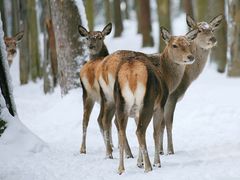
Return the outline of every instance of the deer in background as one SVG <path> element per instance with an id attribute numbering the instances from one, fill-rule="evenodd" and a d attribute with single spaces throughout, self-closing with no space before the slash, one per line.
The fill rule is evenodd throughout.
<path id="1" fill-rule="evenodd" d="M 103 58 L 109 54 L 108 50 L 105 44 L 104 43 L 104 39 L 106 35 L 109 35 L 112 29 L 112 24 L 110 23 L 106 25 L 102 31 L 92 31 L 88 32 L 83 26 L 79 25 L 78 28 L 79 32 L 81 36 L 86 37 L 86 43 L 88 47 L 90 55 L 89 54 L 90 60 L 81 68 L 80 73 L 80 79 L 83 91 L 83 104 L 84 108 L 83 117 L 83 122 L 82 126 L 83 130 L 82 138 L 82 142 L 80 150 L 80 153 L 86 153 L 86 137 L 90 114 L 91 114 L 95 102 L 100 102 L 100 91 L 98 83 L 96 79 L 95 73 L 98 66 L 103 59 Z M 99 126 L 102 134 L 102 125 L 101 121 L 98 120 Z"/>
<path id="2" fill-rule="evenodd" d="M 209 23 L 205 22 L 201 22 L 197 23 L 193 18 L 187 15 L 186 20 L 188 25 L 192 30 L 197 28 L 199 32 L 195 40 L 191 44 L 191 49 L 195 58 L 195 62 L 191 66 L 187 66 L 180 84 L 169 96 L 165 108 L 165 113 L 164 117 L 166 124 L 168 144 L 168 148 L 167 153 L 170 154 L 174 154 L 174 151 L 172 137 L 172 127 L 175 108 L 177 103 L 184 95 L 188 88 L 195 79 L 200 75 L 204 68 L 211 50 L 218 42 L 214 36 L 214 32 L 219 26 L 224 16 L 220 14 L 211 20 Z M 161 139 L 160 153 L 163 154 L 163 136 L 165 124 L 163 123 L 161 127 L 161 135 L 160 139 Z"/>
<path id="3" fill-rule="evenodd" d="M 126 129 L 128 117 L 134 117 L 137 127 L 136 132 L 139 144 L 139 149 L 138 166 L 141 167 L 144 165 L 145 172 L 151 171 L 152 167 L 149 158 L 145 137 L 147 128 L 153 115 L 155 152 L 154 161 L 154 166 L 161 167 L 159 154 L 160 152 L 159 144 L 160 140 L 160 127 L 163 120 L 164 110 L 165 103 L 168 97 L 168 93 L 172 93 L 177 87 L 181 81 L 187 64 L 192 64 L 195 60 L 190 48 L 190 42 L 197 36 L 198 30 L 196 29 L 189 32 L 184 36 L 171 36 L 165 28 L 161 27 L 161 36 L 167 44 L 162 54 L 155 54 L 147 55 L 142 53 L 130 51 L 123 51 L 121 61 L 117 69 L 116 78 L 114 89 L 114 95 L 116 106 L 116 113 L 119 131 L 120 153 L 120 158 L 118 171 L 121 175 L 124 171 L 124 152 L 126 136 Z M 107 56 L 114 58 L 115 54 Z M 121 50 L 118 54 L 121 58 Z"/>
<path id="4" fill-rule="evenodd" d="M 23 39 L 24 31 L 21 31 L 19 32 L 15 35 L 12 37 L 4 37 L 4 41 L 6 45 L 7 57 L 9 66 L 11 66 L 12 62 L 13 62 L 13 58 L 16 56 L 17 52 L 17 44 L 21 41 L 22 37 Z"/>

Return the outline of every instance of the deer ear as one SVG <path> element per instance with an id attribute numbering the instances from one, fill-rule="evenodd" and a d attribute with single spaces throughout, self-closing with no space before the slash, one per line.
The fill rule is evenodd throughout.
<path id="1" fill-rule="evenodd" d="M 79 25 L 78 28 L 78 30 L 81 36 L 85 37 L 88 36 L 88 32 L 83 26 Z"/>
<path id="2" fill-rule="evenodd" d="M 170 39 L 171 37 L 171 34 L 169 33 L 167 29 L 161 26 L 160 29 L 161 36 L 163 40 L 164 40 L 167 44 Z"/>
<path id="3" fill-rule="evenodd" d="M 24 31 L 21 31 L 17 33 L 14 37 L 14 39 L 17 41 L 15 42 L 20 42 L 24 35 Z"/>
<path id="4" fill-rule="evenodd" d="M 209 24 L 210 24 L 213 30 L 216 30 L 219 26 L 224 17 L 221 13 L 220 15 L 217 16 L 211 20 Z"/>
<path id="5" fill-rule="evenodd" d="M 191 28 L 196 28 L 197 24 L 195 20 L 188 14 L 186 15 L 186 19 L 187 25 Z"/>
<path id="6" fill-rule="evenodd" d="M 110 34 L 112 29 L 112 23 L 110 23 L 106 25 L 102 31 L 102 34 L 105 36 Z"/>
<path id="7" fill-rule="evenodd" d="M 185 35 L 188 40 L 190 41 L 194 40 L 197 36 L 198 32 L 198 29 L 194 29 L 190 31 Z"/>

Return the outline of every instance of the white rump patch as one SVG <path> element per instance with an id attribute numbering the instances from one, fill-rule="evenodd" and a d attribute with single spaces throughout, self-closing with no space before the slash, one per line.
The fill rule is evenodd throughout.
<path id="1" fill-rule="evenodd" d="M 92 88 L 86 76 L 84 76 L 81 80 L 84 85 L 84 86 L 86 90 L 94 101 L 97 101 L 99 104 L 100 100 L 100 96 L 99 85 L 97 81 L 95 80 L 94 79 L 94 83 Z"/>
<path id="2" fill-rule="evenodd" d="M 101 87 L 105 96 L 108 101 L 112 102 L 114 101 L 114 97 L 113 94 L 114 88 L 115 78 L 110 74 L 108 74 L 108 78 L 109 82 L 108 85 L 107 85 L 102 76 L 102 75 L 100 76 L 99 81 Z"/>
<path id="3" fill-rule="evenodd" d="M 139 111 L 141 110 L 143 103 L 144 95 L 145 97 L 146 88 L 143 84 L 139 82 L 137 83 L 137 87 L 135 91 L 136 92 L 132 92 L 132 91 L 129 86 L 129 82 L 127 82 L 122 91 L 122 94 L 125 100 L 126 104 L 126 109 L 128 113 L 131 117 L 138 117 L 139 115 Z"/>

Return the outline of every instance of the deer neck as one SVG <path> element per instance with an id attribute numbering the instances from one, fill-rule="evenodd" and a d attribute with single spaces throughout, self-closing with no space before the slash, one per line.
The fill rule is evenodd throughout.
<path id="1" fill-rule="evenodd" d="M 160 59 L 160 71 L 164 73 L 163 74 L 164 78 L 169 90 L 169 93 L 173 92 L 177 87 L 180 83 L 184 74 L 185 69 L 186 65 L 182 64 L 178 64 L 173 61 L 173 60 L 169 58 L 167 51 L 165 51 L 161 54 Z"/>
<path id="2" fill-rule="evenodd" d="M 104 43 L 100 51 L 98 52 L 100 53 L 95 54 L 91 54 L 90 57 L 91 60 L 100 59 L 98 58 L 103 58 L 109 55 L 108 49 L 107 48 L 105 44 Z"/>
<path id="3" fill-rule="evenodd" d="M 195 57 L 195 61 L 191 66 L 187 66 L 186 69 L 185 75 L 187 76 L 190 83 L 196 79 L 197 79 L 199 75 L 200 75 L 204 68 L 208 59 L 208 57 L 210 53 L 211 49 L 207 49 L 201 48 L 201 47 L 197 45 L 196 41 L 193 41 L 191 45 L 191 47 L 194 57 Z"/>

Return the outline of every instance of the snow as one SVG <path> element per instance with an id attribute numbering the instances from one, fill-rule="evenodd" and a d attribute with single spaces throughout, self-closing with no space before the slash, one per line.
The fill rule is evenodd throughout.
<path id="1" fill-rule="evenodd" d="M 0 139 L 0 179 L 9 180 L 15 179 L 22 180 L 64 180 L 69 179 L 100 180 L 115 179 L 128 180 L 136 179 L 140 180 L 144 179 L 153 180 L 161 179 L 166 180 L 236 180 L 240 179 L 240 111 L 239 107 L 240 95 L 240 79 L 229 79 L 223 74 L 216 73 L 209 64 L 207 66 L 199 79 L 194 82 L 187 92 L 182 101 L 178 103 L 175 114 L 173 136 L 175 151 L 175 155 L 165 155 L 161 156 L 162 168 L 153 168 L 153 172 L 145 173 L 143 169 L 139 169 L 136 165 L 137 161 L 138 145 L 135 133 L 136 128 L 135 123 L 132 119 L 128 121 L 127 134 L 135 159 L 125 159 L 125 166 L 126 170 L 124 174 L 120 176 L 117 173 L 119 154 L 117 147 L 117 134 L 115 126 L 113 129 L 113 138 L 115 147 L 113 154 L 114 159 L 105 159 L 105 147 L 97 122 L 97 118 L 99 111 L 99 105 L 95 105 L 90 118 L 87 135 L 87 154 L 79 154 L 81 140 L 83 107 L 82 102 L 82 93 L 81 89 L 72 90 L 68 95 L 62 98 L 58 87 L 52 95 L 44 95 L 42 82 L 32 83 L 20 87 L 17 72 L 18 66 L 17 57 L 12 64 L 11 71 L 13 82 L 14 96 L 16 103 L 19 117 L 26 126 L 46 143 L 49 148 L 32 148 L 35 153 L 31 153 L 27 147 L 25 150 L 21 147 L 26 143 L 23 139 L 29 135 L 22 135 L 19 142 L 14 141 L 16 140 L 11 129 L 4 133 L 9 135 L 9 145 Z M 105 41 L 111 52 L 120 49 L 130 49 L 150 53 L 157 52 L 157 45 L 153 48 L 141 48 L 141 37 L 137 35 L 134 22 L 128 21 L 124 23 L 125 29 L 122 38 L 113 39 L 112 34 Z M 149 155 L 153 163 L 154 151 L 152 124 L 150 124 L 147 133 L 147 140 Z M 155 23 L 153 26 L 155 40 L 157 41 L 156 35 L 158 31 Z M 175 24 L 179 28 L 183 20 Z M 164 145 L 166 152 L 166 142 Z M 23 152 L 19 153 L 19 149 Z"/>

